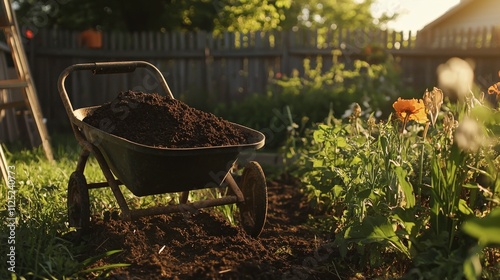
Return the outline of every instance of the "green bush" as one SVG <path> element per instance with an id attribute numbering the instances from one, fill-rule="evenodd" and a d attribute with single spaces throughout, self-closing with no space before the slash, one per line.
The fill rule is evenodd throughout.
<path id="1" fill-rule="evenodd" d="M 291 127 L 295 123 L 301 123 L 309 125 L 322 121 L 331 113 L 338 118 L 342 117 L 348 109 L 355 102 L 360 103 L 367 115 L 373 112 L 378 116 L 383 116 L 391 105 L 390 101 L 396 96 L 412 96 L 414 92 L 403 87 L 400 74 L 392 62 L 376 65 L 372 65 L 360 60 L 354 61 L 352 70 L 347 70 L 344 64 L 336 64 L 329 71 L 322 72 L 322 60 L 318 58 L 313 69 L 309 59 L 304 60 L 304 74 L 300 76 L 297 70 L 289 77 L 281 77 L 273 79 L 266 94 L 255 94 L 243 101 L 226 106 L 221 105 L 215 109 L 215 113 L 220 116 L 233 121 L 260 130 L 264 130 L 269 139 L 265 145 L 270 148 L 276 148 L 283 144 Z"/>
<path id="2" fill-rule="evenodd" d="M 399 262 L 410 262 L 413 267 L 408 274 L 408 278 L 415 277 L 421 279 L 467 279 L 498 273 L 498 268 L 480 253 L 488 251 L 492 254 L 499 254 L 493 245 L 498 244 L 500 229 L 498 210 L 492 211 L 500 205 L 500 143 L 499 139 L 500 111 L 484 106 L 471 94 L 463 104 L 449 105 L 444 113 L 438 101 L 431 110 L 433 97 L 427 102 L 414 100 L 399 100 L 401 107 L 395 105 L 396 111 L 395 119 L 377 123 L 373 117 L 363 118 L 359 112 L 354 112 L 348 122 L 332 119 L 312 129 L 303 137 L 290 139 L 287 157 L 291 166 L 290 171 L 302 181 L 311 206 L 331 219 L 321 219 L 320 227 L 329 229 L 335 237 L 334 243 L 343 257 L 354 256 L 359 267 L 380 265 L 391 261 L 381 257 L 384 253 L 395 254 Z M 440 95 L 441 90 L 433 89 L 431 96 Z M 480 219 L 492 212 L 488 219 Z M 489 269 L 482 271 L 481 264 Z M 428 121 L 425 112 L 430 116 Z"/>

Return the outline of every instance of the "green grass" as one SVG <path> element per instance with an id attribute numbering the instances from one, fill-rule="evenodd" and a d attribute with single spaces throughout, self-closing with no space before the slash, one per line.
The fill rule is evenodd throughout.
<path id="1" fill-rule="evenodd" d="M 65 239 L 64 235 L 74 230 L 67 226 L 66 188 L 69 176 L 74 169 L 80 150 L 75 140 L 71 140 L 69 136 L 54 136 L 54 150 L 55 162 L 51 163 L 46 160 L 41 149 L 30 150 L 14 146 L 5 147 L 8 164 L 14 172 L 11 177 L 15 178 L 15 211 L 17 224 L 15 230 L 15 244 L 7 244 L 10 231 L 6 224 L 9 213 L 6 209 L 6 204 L 1 206 L 0 218 L 3 224 L 0 230 L 2 238 L 2 249 L 1 260 L 4 264 L 8 261 L 5 251 L 10 251 L 9 245 L 15 245 L 15 274 L 9 275 L 8 269 L 1 269 L 0 274 L 1 279 L 15 278 L 56 279 L 77 278 L 89 273 L 95 273 L 99 271 L 86 271 L 85 267 L 97 259 L 90 259 L 86 260 L 81 258 L 84 248 Z M 102 180 L 102 176 L 95 160 L 91 158 L 85 173 L 89 180 Z M 103 205 L 110 201 L 106 195 L 93 193 L 93 201 L 101 201 Z M 1 188 L 1 202 L 6 201 L 7 185 L 3 182 Z M 93 203 L 94 209 L 104 206 Z M 97 200 L 97 196 L 104 199 Z"/>
<path id="2" fill-rule="evenodd" d="M 0 279 L 16 278 L 55 279 L 63 279 L 83 277 L 90 274 L 97 275 L 124 264 L 119 264 L 87 270 L 88 266 L 107 255 L 117 253 L 115 251 L 88 259 L 82 259 L 81 255 L 85 252 L 85 247 L 66 240 L 65 235 L 75 230 L 67 225 L 67 200 L 66 195 L 69 176 L 75 169 L 81 149 L 71 135 L 54 135 L 53 142 L 55 162 L 51 163 L 45 159 L 44 152 L 40 149 L 30 150 L 15 146 L 5 147 L 8 165 L 14 167 L 16 212 L 17 222 L 15 230 L 15 274 L 9 275 L 9 271 L 5 269 L 0 271 Z M 117 202 L 109 188 L 90 190 L 90 205 L 92 214 L 101 215 L 106 211 L 111 211 L 119 209 Z M 124 194 L 131 208 L 150 206 L 161 202 L 165 203 L 174 198 L 167 195 L 142 198 L 135 197 L 127 189 L 123 188 Z M 8 212 L 5 204 L 1 207 L 0 218 L 4 224 L 0 230 L 3 241 L 1 259 L 2 263 L 7 263 L 7 253 L 2 253 L 9 250 L 7 241 L 10 231 L 7 225 Z M 104 182 L 104 177 L 94 157 L 90 157 L 84 172 L 87 182 Z M 6 184 L 2 183 L 1 189 L 2 201 L 6 201 Z"/>

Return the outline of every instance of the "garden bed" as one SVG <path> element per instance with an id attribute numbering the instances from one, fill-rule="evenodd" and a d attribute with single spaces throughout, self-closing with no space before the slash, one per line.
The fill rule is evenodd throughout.
<path id="1" fill-rule="evenodd" d="M 118 269 L 111 272 L 115 279 L 155 279 L 162 278 L 171 279 L 177 277 L 181 279 L 279 279 L 296 276 L 312 276 L 322 279 L 331 278 L 333 272 L 324 270 L 323 263 L 337 256 L 333 249 L 326 244 L 327 235 L 317 233 L 305 225 L 309 211 L 305 199 L 295 186 L 279 183 L 270 183 L 269 210 L 267 223 L 261 236 L 255 239 L 247 235 L 240 227 L 231 225 L 224 219 L 209 209 L 201 211 L 197 214 L 177 214 L 146 217 L 134 222 L 115 220 L 104 221 L 99 217 L 93 222 L 91 234 L 88 238 L 88 257 L 122 248 L 122 252 L 100 261 L 93 266 L 99 266 L 117 263 L 128 263 L 129 267 Z"/>

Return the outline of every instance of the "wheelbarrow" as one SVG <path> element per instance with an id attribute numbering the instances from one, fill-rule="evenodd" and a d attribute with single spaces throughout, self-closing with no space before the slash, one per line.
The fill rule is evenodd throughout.
<path id="1" fill-rule="evenodd" d="M 74 172 L 70 175 L 67 192 L 67 201 L 69 225 L 79 230 L 89 229 L 91 216 L 89 196 L 89 190 L 106 187 L 110 187 L 121 211 L 121 218 L 128 221 L 147 216 L 179 212 L 194 211 L 203 208 L 232 204 L 236 204 L 240 214 L 240 225 L 251 236 L 258 238 L 265 224 L 268 205 L 266 178 L 260 165 L 255 161 L 249 161 L 240 176 L 233 176 L 231 171 L 240 154 L 254 151 L 264 146 L 265 137 L 262 133 L 238 124 L 232 124 L 248 136 L 246 144 L 222 146 L 183 148 L 166 148 L 143 145 L 112 134 L 112 126 L 96 128 L 83 121 L 85 117 L 90 115 L 101 106 L 96 106 L 74 109 L 66 91 L 65 80 L 74 71 L 90 71 L 94 74 L 132 73 L 138 68 L 144 68 L 152 73 L 161 86 L 167 97 L 174 98 L 161 72 L 152 64 L 142 61 L 127 61 L 123 62 L 105 62 L 76 64 L 68 67 L 59 75 L 58 90 L 71 124 L 74 135 L 82 149 Z M 121 189 L 122 184 L 137 197 L 173 193 L 180 193 L 179 204 L 163 205 L 140 209 L 130 209 Z M 227 195 L 217 198 L 188 202 L 189 191 L 207 188 L 221 188 L 228 187 Z M 86 163 L 91 154 L 95 157 L 106 180 L 105 182 L 87 182 L 84 173 Z"/>

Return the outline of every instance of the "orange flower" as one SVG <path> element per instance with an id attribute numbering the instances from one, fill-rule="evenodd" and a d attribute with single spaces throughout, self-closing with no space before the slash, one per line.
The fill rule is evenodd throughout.
<path id="1" fill-rule="evenodd" d="M 398 98 L 398 100 L 393 103 L 393 108 L 394 108 L 399 119 L 403 121 L 406 124 L 409 120 L 413 120 L 420 123 L 424 123 L 428 121 L 424 103 L 421 99 L 404 99 Z"/>

